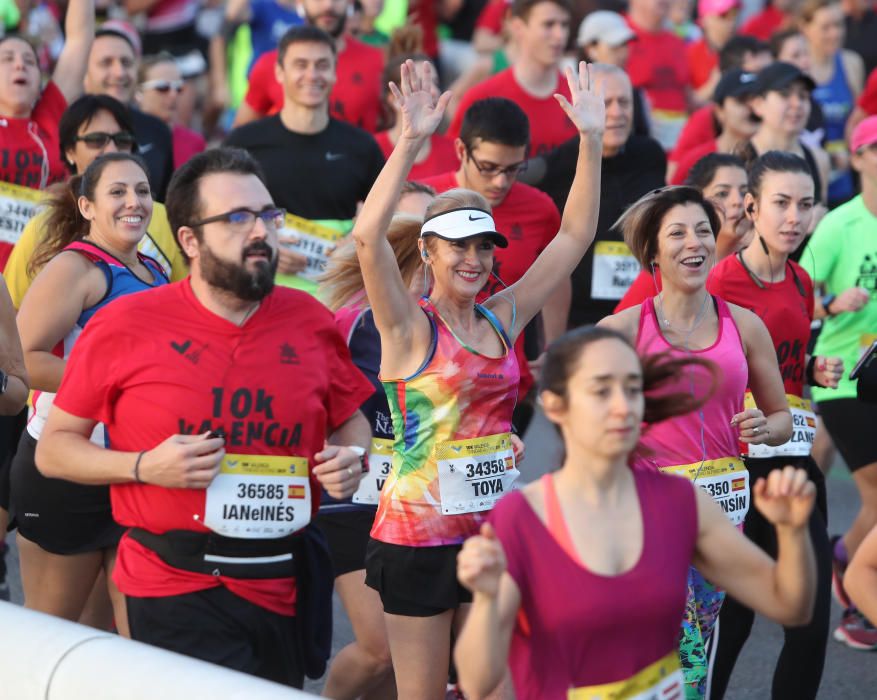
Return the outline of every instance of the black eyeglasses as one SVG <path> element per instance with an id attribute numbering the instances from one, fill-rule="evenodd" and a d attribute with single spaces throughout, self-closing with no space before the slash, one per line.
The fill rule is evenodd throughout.
<path id="1" fill-rule="evenodd" d="M 155 90 L 161 93 L 167 93 L 172 90 L 178 93 L 182 93 L 184 86 L 184 80 L 163 80 L 157 79 L 155 80 L 145 81 L 140 86 L 142 90 Z"/>
<path id="2" fill-rule="evenodd" d="M 470 148 L 466 146 L 466 151 L 470 159 L 480 174 L 486 177 L 491 178 L 501 174 L 508 176 L 510 178 L 515 177 L 527 169 L 528 161 L 524 160 L 505 167 L 491 163 L 485 163 L 481 162 L 475 158 Z"/>
<path id="3" fill-rule="evenodd" d="M 189 224 L 190 229 L 196 227 L 215 222 L 225 222 L 236 232 L 243 234 L 248 233 L 254 228 L 257 219 L 261 220 L 266 229 L 276 231 L 284 227 L 286 211 L 282 208 L 271 207 L 258 211 L 247 208 L 241 208 L 206 218 Z"/>
<path id="4" fill-rule="evenodd" d="M 102 149 L 112 140 L 118 150 L 122 150 L 131 151 L 135 144 L 135 138 L 131 133 L 122 131 L 114 133 L 100 132 L 93 132 L 82 135 L 75 138 L 76 142 L 83 141 L 90 149 Z"/>

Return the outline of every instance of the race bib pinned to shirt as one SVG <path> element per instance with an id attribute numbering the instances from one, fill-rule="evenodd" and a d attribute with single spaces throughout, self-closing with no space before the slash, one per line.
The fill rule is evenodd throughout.
<path id="1" fill-rule="evenodd" d="M 639 264 L 625 243 L 616 241 L 597 241 L 594 245 L 591 291 L 591 299 L 620 300 L 638 275 L 641 269 Z"/>
<path id="2" fill-rule="evenodd" d="M 439 443 L 436 448 L 442 513 L 452 515 L 484 511 L 493 508 L 497 501 L 513 488 L 513 484 L 520 474 L 515 465 L 514 453 L 510 433 L 505 433 L 483 437 Z"/>
<path id="3" fill-rule="evenodd" d="M 392 466 L 392 459 L 394 440 L 379 438 L 373 438 L 369 454 L 369 466 L 368 473 L 361 479 L 360 484 L 352 499 L 354 503 L 370 505 L 377 505 L 381 491 Z"/>
<path id="4" fill-rule="evenodd" d="M 714 459 L 687 465 L 662 467 L 660 471 L 687 478 L 708 493 L 723 510 L 733 525 L 742 525 L 750 504 L 750 488 L 749 473 L 741 459 L 733 457 Z"/>
<path id="5" fill-rule="evenodd" d="M 755 458 L 782 457 L 802 457 L 809 456 L 811 452 L 816 430 L 816 416 L 812 409 L 810 401 L 794 395 L 789 394 L 786 396 L 792 417 L 793 427 L 792 436 L 788 442 L 778 446 L 772 446 L 764 444 L 748 444 L 748 456 Z M 745 393 L 745 408 L 756 408 L 755 401 L 750 391 Z"/>
<path id="6" fill-rule="evenodd" d="M 0 181 L 0 242 L 16 245 L 27 223 L 36 215 L 38 207 L 45 194 L 40 191 Z"/>
<path id="7" fill-rule="evenodd" d="M 606 684 L 570 689 L 567 694 L 567 700 L 685 700 L 684 682 L 680 666 L 678 651 L 674 650 L 666 656 L 651 664 L 628 679 Z"/>
<path id="8" fill-rule="evenodd" d="M 206 491 L 204 524 L 213 531 L 225 536 L 248 539 L 268 539 L 288 535 L 307 526 L 311 517 L 311 491 L 307 458 L 295 456 L 275 456 L 226 454 L 222 461 L 220 471 Z"/>

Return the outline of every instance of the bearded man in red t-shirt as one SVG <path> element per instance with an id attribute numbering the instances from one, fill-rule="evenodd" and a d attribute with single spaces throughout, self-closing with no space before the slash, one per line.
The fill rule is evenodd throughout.
<path id="1" fill-rule="evenodd" d="M 330 652 L 332 570 L 324 542 L 310 523 L 318 507 L 321 487 L 337 499 L 350 496 L 358 486 L 372 433 L 359 407 L 375 390 L 354 365 L 330 312 L 307 293 L 274 286 L 279 231 L 285 212 L 275 206 L 256 162 L 241 149 L 214 149 L 195 156 L 175 173 L 165 201 L 169 220 L 192 272 L 185 280 L 111 303 L 98 312 L 78 339 L 37 448 L 37 467 L 47 476 L 88 484 L 109 484 L 114 519 L 128 529 L 119 544 L 112 577 L 126 597 L 129 626 L 133 639 L 300 688 L 305 676 L 320 677 Z M 88 439 L 98 422 L 107 427 L 108 447 L 98 446 Z"/>

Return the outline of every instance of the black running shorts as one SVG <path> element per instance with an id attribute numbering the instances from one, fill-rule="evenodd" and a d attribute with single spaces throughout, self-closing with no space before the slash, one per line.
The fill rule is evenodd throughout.
<path id="1" fill-rule="evenodd" d="M 10 508 L 21 535 L 52 554 L 69 555 L 102 550 L 116 546 L 125 530 L 112 519 L 108 487 L 82 485 L 59 479 L 46 478 L 37 469 L 34 459 L 36 440 L 25 430 L 21 437 L 18 449 L 11 466 L 11 489 Z"/>
<path id="2" fill-rule="evenodd" d="M 456 574 L 456 559 L 462 545 L 416 547 L 388 544 L 371 538 L 366 555 L 366 584 L 380 593 L 385 613 L 414 617 L 427 617 L 434 616 L 472 601 L 472 594 L 458 582 Z"/>
<path id="3" fill-rule="evenodd" d="M 820 415 L 835 445 L 851 472 L 871 464 L 877 463 L 877 441 L 874 437 L 874 432 L 877 425 L 877 403 L 866 403 L 853 398 L 825 400 L 819 403 Z"/>

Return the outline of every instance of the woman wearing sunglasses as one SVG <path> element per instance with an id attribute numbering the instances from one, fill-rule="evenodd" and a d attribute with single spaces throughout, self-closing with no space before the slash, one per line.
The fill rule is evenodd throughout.
<path id="1" fill-rule="evenodd" d="M 32 44 L 22 36 L 10 34 L 0 38 L 0 169 L 0 180 L 35 189 L 44 189 L 47 185 L 65 179 L 63 161 L 58 157 L 57 140 L 57 123 L 67 104 L 82 93 L 87 57 L 94 34 L 95 9 L 93 0 L 71 0 L 67 6 L 65 26 L 65 42 L 54 72 L 45 89 L 41 88 L 42 78 L 37 53 Z"/>
<path id="2" fill-rule="evenodd" d="M 34 263 L 45 263 L 26 296 L 17 317 L 26 366 L 32 381 L 34 407 L 11 467 L 11 506 L 18 523 L 18 542 L 26 607 L 107 629 L 114 619 L 119 633 L 128 635 L 124 600 L 110 580 L 116 546 L 122 530 L 111 517 L 108 487 L 85 486 L 41 476 L 34 462 L 36 444 L 65 369 L 66 359 L 85 325 L 103 307 L 122 296 L 168 283 L 159 263 L 136 250 L 151 219 L 153 204 L 144 161 L 131 153 L 106 153 L 92 162 L 81 176 L 76 175 L 50 199 L 45 224 L 46 236 L 35 252 Z M 91 438 L 102 446 L 108 439 L 100 425 Z M 107 592 L 113 603 L 112 612 L 107 605 Z"/>
<path id="3" fill-rule="evenodd" d="M 136 150 L 130 113 L 124 105 L 109 95 L 85 94 L 75 101 L 66 109 L 59 122 L 58 131 L 60 140 L 59 154 L 72 176 L 83 173 L 94 160 L 103 154 L 115 152 L 131 153 Z M 46 211 L 41 211 L 25 227 L 11 254 L 3 251 L 4 243 L 0 242 L 0 264 L 8 254 L 4 275 L 15 307 L 19 308 L 32 280 L 43 264 L 32 259 L 38 244 L 46 238 Z M 154 201 L 152 218 L 148 233 L 141 239 L 140 250 L 160 263 L 165 273 L 175 282 L 188 274 L 188 267 L 171 232 L 163 205 Z"/>
<path id="4" fill-rule="evenodd" d="M 141 110 L 164 121 L 172 131 L 174 155 L 174 169 L 178 168 L 194 155 L 205 150 L 206 142 L 202 135 L 177 123 L 177 118 L 180 96 L 184 88 L 184 81 L 181 71 L 172 55 L 165 52 L 152 56 L 142 59 L 139 75 L 139 86 L 135 98 Z"/>

